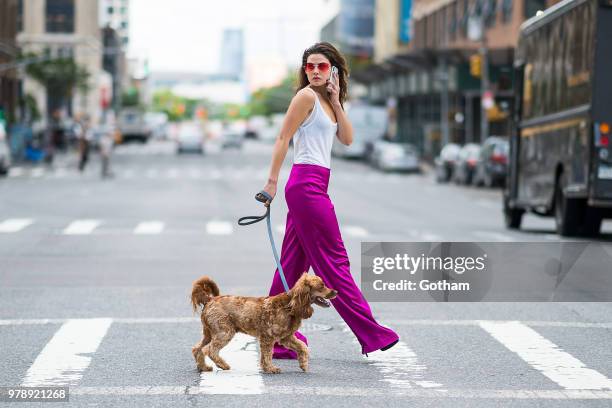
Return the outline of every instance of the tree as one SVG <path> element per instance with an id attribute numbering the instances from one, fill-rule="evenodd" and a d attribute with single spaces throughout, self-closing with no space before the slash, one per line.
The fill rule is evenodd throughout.
<path id="1" fill-rule="evenodd" d="M 55 110 L 66 106 L 72 96 L 75 89 L 85 93 L 89 90 L 88 83 L 89 73 L 85 68 L 80 66 L 71 58 L 58 58 L 29 64 L 26 68 L 26 74 L 44 86 L 47 92 L 47 113 L 50 114 Z M 35 54 L 30 54 L 25 57 L 35 57 Z"/>

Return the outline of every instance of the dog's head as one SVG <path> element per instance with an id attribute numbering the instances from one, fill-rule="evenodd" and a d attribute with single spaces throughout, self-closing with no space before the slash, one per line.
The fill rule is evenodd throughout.
<path id="1" fill-rule="evenodd" d="M 330 304 L 328 300 L 333 299 L 337 296 L 337 291 L 326 287 L 321 278 L 314 275 L 310 275 L 305 271 L 290 291 L 289 294 L 291 298 L 289 305 L 292 315 L 301 317 L 306 319 L 312 316 L 313 310 L 310 304 L 315 304 L 321 307 L 329 308 Z"/>

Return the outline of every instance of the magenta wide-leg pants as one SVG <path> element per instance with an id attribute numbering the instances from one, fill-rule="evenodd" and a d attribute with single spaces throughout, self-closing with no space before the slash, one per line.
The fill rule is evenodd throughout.
<path id="1" fill-rule="evenodd" d="M 295 163 L 292 168 L 285 189 L 285 196 L 289 211 L 287 215 L 285 232 L 280 260 L 289 288 L 293 286 L 302 274 L 312 266 L 314 273 L 322 279 L 326 286 L 338 291 L 337 297 L 330 302 L 356 336 L 362 347 L 362 353 L 368 353 L 379 349 L 399 339 L 398 335 L 392 330 L 377 323 L 366 300 L 351 275 L 349 259 L 342 239 L 333 204 L 327 193 L 330 169 L 319 165 Z M 276 343 L 274 347 L 273 358 L 298 358 L 296 353 Z M 284 291 L 277 267 L 269 294 L 275 295 Z M 298 331 L 296 336 L 307 344 L 307 339 Z"/>

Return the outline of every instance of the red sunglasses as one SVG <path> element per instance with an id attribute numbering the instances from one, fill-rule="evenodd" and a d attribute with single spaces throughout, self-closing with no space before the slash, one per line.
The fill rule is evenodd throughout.
<path id="1" fill-rule="evenodd" d="M 330 68 L 330 64 L 326 62 L 315 64 L 317 63 L 306 63 L 305 67 L 307 72 L 311 72 L 318 66 L 320 72 L 327 72 Z"/>

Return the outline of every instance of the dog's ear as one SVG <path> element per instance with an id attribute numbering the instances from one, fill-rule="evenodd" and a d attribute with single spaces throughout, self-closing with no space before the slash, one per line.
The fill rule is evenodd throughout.
<path id="1" fill-rule="evenodd" d="M 304 274 L 302 276 L 290 291 L 291 299 L 289 303 L 290 315 L 306 319 L 311 317 L 314 311 L 310 303 L 310 287 L 307 283 Z"/>

